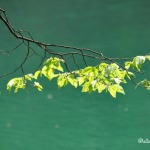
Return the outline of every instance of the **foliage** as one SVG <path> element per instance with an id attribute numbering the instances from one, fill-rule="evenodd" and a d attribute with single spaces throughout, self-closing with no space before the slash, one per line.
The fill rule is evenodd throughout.
<path id="1" fill-rule="evenodd" d="M 131 80 L 136 77 L 134 71 L 136 71 L 140 72 L 141 67 L 145 62 L 146 60 L 150 60 L 150 55 L 145 55 L 147 56 L 137 56 L 130 61 L 125 62 L 123 66 L 119 65 L 116 63 L 109 63 L 103 62 L 99 64 L 96 66 L 89 66 L 82 69 L 76 70 L 70 72 L 64 71 L 63 67 L 62 66 L 65 62 L 64 60 L 57 57 L 50 58 L 46 60 L 41 69 L 37 71 L 33 74 L 28 74 L 18 78 L 14 78 L 9 81 L 7 85 L 7 90 L 10 91 L 14 88 L 14 92 L 18 92 L 19 89 L 24 89 L 28 85 L 33 85 L 37 90 L 42 91 L 43 89 L 42 85 L 38 82 L 39 77 L 45 77 L 49 80 L 56 78 L 57 82 L 58 88 L 61 88 L 69 84 L 75 87 L 76 88 L 79 86 L 83 87 L 82 88 L 82 92 L 86 92 L 90 93 L 95 91 L 99 93 L 105 91 L 110 93 L 112 97 L 116 97 L 116 94 L 119 93 L 125 94 L 124 90 L 122 86 L 122 83 L 127 83 L 127 79 Z M 146 88 L 146 89 L 150 90 L 150 81 L 146 79 L 143 79 L 145 80 L 139 82 L 136 86 L 141 86 Z"/>
<path id="2" fill-rule="evenodd" d="M 116 94 L 119 93 L 125 94 L 124 90 L 122 86 L 123 83 L 127 83 L 127 79 L 131 81 L 137 86 L 143 87 L 148 90 L 150 90 L 150 82 L 147 78 L 137 83 L 133 80 L 136 76 L 137 73 L 142 73 L 141 68 L 145 62 L 150 60 L 150 55 L 142 56 L 137 56 L 134 58 L 110 58 L 105 56 L 101 53 L 90 49 L 85 48 L 81 48 L 69 46 L 45 43 L 35 40 L 29 32 L 24 30 L 17 30 L 12 26 L 7 17 L 5 10 L 0 8 L 0 19 L 4 24 L 7 28 L 10 33 L 19 41 L 21 41 L 17 46 L 10 50 L 1 50 L 0 53 L 1 54 L 9 56 L 13 52 L 18 49 L 22 45 L 26 47 L 26 52 L 20 64 L 15 69 L 10 72 L 0 75 L 0 78 L 7 76 L 14 73 L 20 69 L 23 75 L 22 77 L 14 78 L 9 81 L 7 85 L 7 89 L 9 92 L 14 89 L 14 93 L 21 89 L 25 89 L 29 85 L 34 86 L 37 90 L 42 91 L 43 89 L 42 85 L 38 82 L 40 77 L 44 77 L 49 80 L 56 79 L 57 81 L 58 88 L 61 88 L 69 84 L 76 88 L 80 86 L 83 89 L 80 91 L 89 93 L 96 92 L 100 93 L 104 91 L 109 92 L 111 96 L 116 97 Z M 42 58 L 36 72 L 28 74 L 25 74 L 24 69 L 24 65 L 30 56 L 34 56 Z M 85 58 L 90 58 L 91 60 L 95 60 L 101 62 L 95 66 L 88 66 Z M 77 60 L 78 57 L 81 57 L 83 62 L 87 67 L 80 69 Z M 73 63 L 78 70 L 70 71 L 68 66 Z M 39 52 L 33 47 L 38 47 L 44 53 L 39 55 Z M 72 60 L 72 63 L 68 62 L 68 58 Z M 63 49 L 61 53 L 59 48 Z M 124 62 L 124 64 L 118 62 L 120 61 Z M 40 70 L 41 64 L 44 64 Z M 54 51 L 53 47 L 57 48 Z"/>

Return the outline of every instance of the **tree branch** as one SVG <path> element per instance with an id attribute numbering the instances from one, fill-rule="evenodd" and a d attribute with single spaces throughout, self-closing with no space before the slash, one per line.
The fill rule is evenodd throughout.
<path id="1" fill-rule="evenodd" d="M 21 63 L 12 71 L 9 72 L 2 75 L 0 75 L 0 78 L 7 76 L 11 74 L 12 74 L 20 69 L 21 70 L 23 75 L 25 75 L 25 73 L 23 67 L 26 62 L 28 59 L 28 57 L 32 57 L 34 55 L 41 57 L 41 62 L 40 60 L 39 65 L 36 70 L 32 71 L 34 72 L 38 70 L 41 66 L 44 61 L 45 61 L 48 55 L 48 57 L 52 56 L 56 56 L 63 59 L 64 60 L 66 60 L 64 64 L 66 69 L 66 71 L 71 72 L 70 68 L 71 64 L 70 62 L 70 65 L 67 61 L 68 59 L 70 60 L 71 59 L 73 64 L 77 67 L 73 69 L 75 70 L 76 69 L 78 70 L 82 68 L 83 67 L 82 63 L 85 66 L 89 66 L 91 62 L 96 61 L 100 62 L 100 61 L 104 62 L 113 63 L 117 64 L 119 67 L 128 72 L 128 70 L 118 61 L 122 60 L 124 64 L 125 61 L 130 61 L 134 58 L 133 57 L 127 58 L 122 57 L 118 58 L 110 58 L 105 56 L 101 53 L 91 49 L 74 47 L 72 46 L 61 45 L 46 43 L 44 43 L 40 41 L 35 40 L 31 34 L 27 31 L 23 30 L 17 30 L 12 26 L 7 17 L 5 10 L 4 11 L 1 7 L 0 9 L 0 19 L 5 25 L 13 36 L 17 39 L 20 40 L 20 43 L 14 48 L 12 50 L 6 51 L 1 50 L 0 53 L 1 54 L 11 55 L 9 54 L 14 51 L 24 44 L 24 45 L 27 49 L 27 52 Z M 32 47 L 35 46 L 39 47 L 43 55 L 40 54 Z M 88 62 L 88 58 L 92 59 L 93 61 Z M 135 84 L 136 84 L 132 77 L 131 81 Z M 25 33 L 27 33 L 28 37 L 24 36 Z M 57 50 L 53 50 L 53 48 L 57 48 Z M 61 51 L 58 50 L 61 48 Z"/>

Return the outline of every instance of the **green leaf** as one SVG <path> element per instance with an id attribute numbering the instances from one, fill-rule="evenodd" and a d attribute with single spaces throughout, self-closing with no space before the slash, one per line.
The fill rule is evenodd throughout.
<path id="1" fill-rule="evenodd" d="M 126 75 L 131 81 L 131 77 L 135 78 L 135 74 L 129 71 L 127 73 L 126 71 Z"/>
<path id="2" fill-rule="evenodd" d="M 87 76 L 80 76 L 82 77 L 78 77 L 77 80 L 79 84 L 80 87 L 85 81 L 86 77 Z"/>
<path id="3" fill-rule="evenodd" d="M 83 74 L 88 75 L 91 71 L 92 73 L 93 67 L 89 66 L 89 67 L 84 68 L 82 71 Z"/>
<path id="4" fill-rule="evenodd" d="M 19 78 L 14 78 L 9 81 L 7 85 L 7 91 L 8 89 L 9 93 L 14 86 L 14 91 L 15 93 L 18 92 L 19 89 L 24 89 L 26 85 L 25 80 L 25 79 L 21 77 Z"/>
<path id="5" fill-rule="evenodd" d="M 7 90 L 10 92 L 12 88 L 16 82 L 16 79 L 18 78 L 13 78 L 15 79 L 11 79 L 7 84 Z"/>
<path id="6" fill-rule="evenodd" d="M 87 92 L 91 93 L 92 91 L 92 87 L 91 82 L 87 82 L 85 83 L 84 83 L 82 87 L 83 87 L 82 90 L 82 92 Z"/>
<path id="7" fill-rule="evenodd" d="M 97 82 L 96 87 L 98 91 L 98 93 L 101 93 L 105 88 L 106 90 L 106 85 L 102 83 L 98 83 Z"/>
<path id="8" fill-rule="evenodd" d="M 54 70 L 53 69 L 49 69 L 51 70 L 48 70 L 47 75 L 48 79 L 50 80 L 58 76 L 58 74 L 54 74 Z"/>
<path id="9" fill-rule="evenodd" d="M 144 57 L 148 60 L 150 60 L 150 55 L 147 55 Z"/>
<path id="10" fill-rule="evenodd" d="M 114 85 L 116 86 L 116 91 L 125 95 L 124 89 L 122 88 L 123 87 L 118 84 Z"/>
<path id="11" fill-rule="evenodd" d="M 63 72 L 63 68 L 61 66 L 60 62 L 65 62 L 63 60 L 55 57 L 55 59 L 54 57 L 51 61 L 51 67 L 59 71 Z"/>
<path id="12" fill-rule="evenodd" d="M 45 63 L 45 67 L 46 66 L 48 70 L 51 69 L 55 69 L 59 71 L 63 72 L 63 68 L 61 66 L 60 62 L 64 63 L 64 60 L 62 59 L 60 59 L 56 57 L 52 58 L 52 57 L 48 59 L 47 59 Z"/>
<path id="13" fill-rule="evenodd" d="M 68 84 L 68 81 L 66 77 L 67 76 L 61 75 L 60 74 L 57 80 L 58 89 L 59 88 L 60 88 Z"/>
<path id="14" fill-rule="evenodd" d="M 28 74 L 24 76 L 25 79 L 31 81 L 32 81 L 33 75 L 34 74 Z"/>
<path id="15" fill-rule="evenodd" d="M 102 63 L 97 67 L 99 67 L 99 71 L 101 71 L 101 72 L 105 70 L 108 65 L 107 63 Z"/>
<path id="16" fill-rule="evenodd" d="M 97 82 L 97 80 L 93 80 L 91 83 L 92 87 L 94 88 Z"/>
<path id="17" fill-rule="evenodd" d="M 118 78 L 114 78 L 115 83 L 119 84 L 123 81 L 122 80 Z"/>
<path id="18" fill-rule="evenodd" d="M 39 70 L 40 71 L 36 71 L 33 77 L 35 79 L 37 79 L 40 74 L 41 76 L 41 71 Z"/>
<path id="19" fill-rule="evenodd" d="M 128 61 L 126 62 L 125 63 L 125 69 L 129 69 L 132 64 L 133 63 Z"/>
<path id="20" fill-rule="evenodd" d="M 108 86 L 108 90 L 111 95 L 116 98 L 116 93 L 118 92 L 124 94 L 125 94 L 125 93 L 122 87 L 118 84 L 116 84 Z"/>
<path id="21" fill-rule="evenodd" d="M 50 68 L 49 68 L 46 66 L 45 65 L 42 69 L 41 73 L 50 80 L 53 79 L 53 78 L 58 76 L 58 74 L 54 74 L 54 69 Z"/>
<path id="22" fill-rule="evenodd" d="M 143 56 L 136 56 L 133 60 L 132 64 L 134 68 L 135 67 L 138 68 L 136 69 L 140 71 L 140 69 L 142 65 L 145 61 L 145 57 Z"/>
<path id="23" fill-rule="evenodd" d="M 73 85 L 76 89 L 78 85 L 77 79 L 75 79 L 73 75 L 69 75 L 71 76 L 67 76 L 68 81 L 72 84 L 70 85 Z"/>
<path id="24" fill-rule="evenodd" d="M 108 86 L 108 90 L 111 95 L 116 98 L 116 87 L 115 89 L 114 85 L 110 85 L 112 86 Z"/>
<path id="25" fill-rule="evenodd" d="M 38 82 L 34 82 L 34 86 L 38 89 L 36 90 L 42 91 L 43 89 L 42 84 L 41 86 Z"/>
<path id="26" fill-rule="evenodd" d="M 148 90 L 150 90 L 150 81 L 146 79 L 145 79 L 141 81 L 137 84 L 136 88 L 138 86 L 140 86 L 144 87 Z"/>
<path id="27" fill-rule="evenodd" d="M 41 74 L 45 76 L 46 78 L 48 76 L 48 72 L 49 68 L 47 66 L 43 66 L 42 71 L 41 69 Z"/>
<path id="28" fill-rule="evenodd" d="M 117 74 L 115 72 L 120 70 L 118 70 L 119 66 L 117 64 L 113 63 L 109 65 L 108 65 L 105 70 L 104 76 L 107 77 L 112 76 L 113 77 L 115 75 Z"/>
<path id="29" fill-rule="evenodd" d="M 64 72 L 63 68 L 62 68 L 60 64 L 56 69 L 59 71 Z"/>

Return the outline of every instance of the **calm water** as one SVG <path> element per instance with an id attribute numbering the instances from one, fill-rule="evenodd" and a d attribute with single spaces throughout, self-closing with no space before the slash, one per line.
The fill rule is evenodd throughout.
<path id="1" fill-rule="evenodd" d="M 79 89 L 75 89 L 69 86 L 59 91 L 54 81 L 52 82 L 42 81 L 45 86 L 45 90 L 41 93 L 33 89 L 28 89 L 28 91 L 22 91 L 17 94 L 8 94 L 4 89 L 6 83 L 9 78 L 1 79 L 1 88 L 2 93 L 0 96 L 0 150 L 78 150 L 103 150 L 107 149 L 112 150 L 147 150 L 150 146 L 149 144 L 138 144 L 138 138 L 150 139 L 150 113 L 149 109 L 150 105 L 150 96 L 149 92 L 139 88 L 135 90 L 133 84 L 125 85 L 126 96 L 118 95 L 117 99 L 113 99 L 109 94 L 90 94 L 81 93 Z M 70 45 L 95 49 L 109 56 L 115 57 L 141 55 L 149 52 L 150 30 L 150 22 L 149 18 L 150 14 L 150 1 L 142 0 L 76 0 L 45 0 L 41 1 L 31 0 L 0 0 L 0 7 L 6 10 L 13 25 L 18 29 L 22 28 L 31 32 L 34 37 L 39 40 L 51 43 Z M 0 49 L 10 49 L 17 43 L 0 21 Z M 20 61 L 23 54 L 23 48 L 20 48 L 17 54 L 13 54 L 13 58 L 0 56 L 0 62 L 1 72 L 6 72 L 8 68 L 12 67 Z M 30 71 L 37 61 L 36 58 L 32 65 L 28 64 L 25 71 Z"/>

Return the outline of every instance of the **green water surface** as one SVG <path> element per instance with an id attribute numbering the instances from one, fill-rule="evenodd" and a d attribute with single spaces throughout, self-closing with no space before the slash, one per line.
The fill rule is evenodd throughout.
<path id="1" fill-rule="evenodd" d="M 2 77 L 0 86 L 2 93 L 0 96 L 0 150 L 108 150 L 146 150 L 150 149 L 150 144 L 138 144 L 138 138 L 150 139 L 150 92 L 139 88 L 135 90 L 133 84 L 124 85 L 126 95 L 118 95 L 115 100 L 108 94 L 103 93 L 99 94 L 94 93 L 90 94 L 80 93 L 81 89 L 75 89 L 71 86 L 58 90 L 55 81 L 49 82 L 45 80 L 42 81 L 45 87 L 43 92 L 38 92 L 30 87 L 27 91 L 22 91 L 16 94 L 9 94 L 4 90 L 6 82 L 11 78 L 7 76 L 4 80 Z M 16 29 L 22 29 L 27 30 L 32 34 L 35 39 L 49 43 L 69 45 L 73 46 L 90 48 L 98 51 L 110 57 L 129 57 L 139 55 L 144 55 L 149 53 L 150 41 L 150 0 L 57 0 L 4 0 L 0 0 L 0 7 L 6 10 L 10 21 Z M 19 63 L 24 53 L 25 49 L 20 47 L 17 53 L 13 53 L 13 57 L 0 56 L 0 66 L 2 74 L 12 68 Z M 0 49 L 11 49 L 17 42 L 0 20 Z M 36 64 L 38 60 L 30 60 L 32 63 L 27 64 L 26 71 L 29 72 Z M 148 77 L 149 75 L 149 68 L 147 67 Z M 19 72 L 14 75 L 21 75 Z"/>

